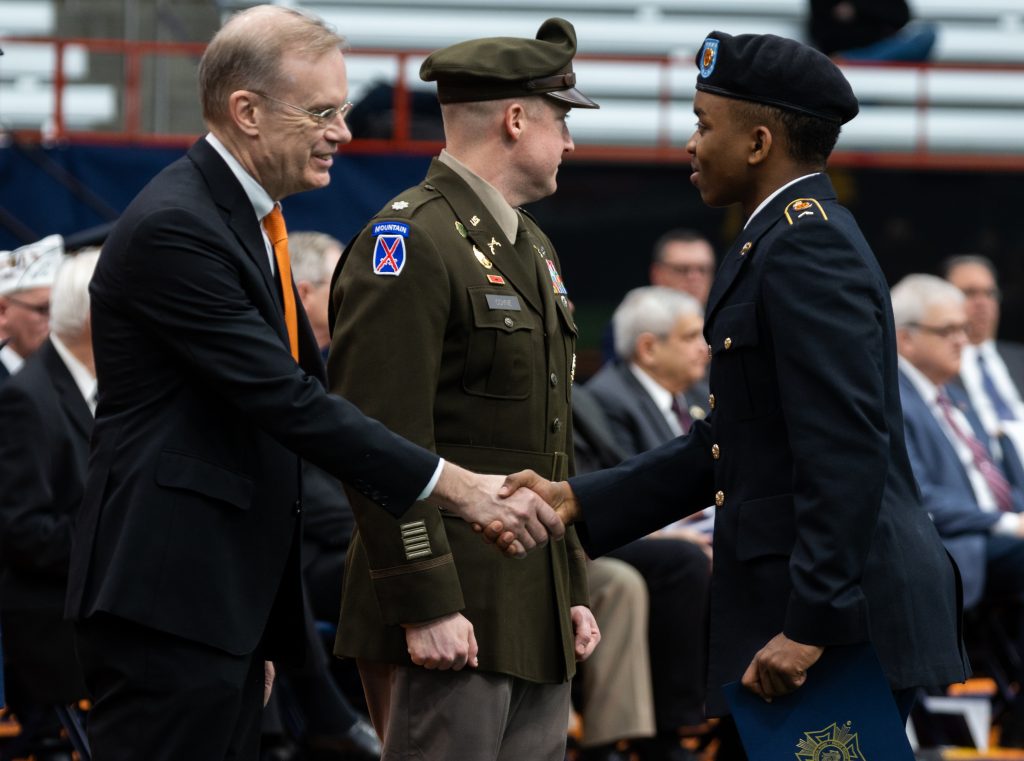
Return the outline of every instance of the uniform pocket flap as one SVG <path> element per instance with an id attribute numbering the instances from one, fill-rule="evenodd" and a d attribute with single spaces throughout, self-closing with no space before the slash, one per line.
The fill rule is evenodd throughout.
<path id="1" fill-rule="evenodd" d="M 228 503 L 241 509 L 249 509 L 252 500 L 253 484 L 252 479 L 217 465 L 182 453 L 166 450 L 161 452 L 157 466 L 156 482 L 161 486 L 186 490 Z"/>
<path id="2" fill-rule="evenodd" d="M 748 500 L 739 506 L 739 512 L 737 543 L 737 559 L 743 561 L 771 555 L 788 555 L 792 552 L 795 542 L 795 525 L 793 499 L 791 494 Z"/>
<path id="3" fill-rule="evenodd" d="M 753 302 L 747 302 L 726 307 L 716 313 L 713 318 L 711 341 L 712 350 L 714 354 L 727 353 L 740 348 L 758 345 L 759 340 L 756 307 Z"/>

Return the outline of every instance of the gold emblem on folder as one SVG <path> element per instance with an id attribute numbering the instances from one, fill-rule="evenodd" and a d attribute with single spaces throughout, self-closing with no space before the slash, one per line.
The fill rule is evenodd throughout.
<path id="1" fill-rule="evenodd" d="M 795 755 L 798 761 L 866 761 L 860 750 L 857 732 L 852 732 L 851 722 L 847 721 L 843 726 L 834 723 L 824 729 L 816 731 L 804 732 L 804 737 L 796 743 L 797 751 Z"/>

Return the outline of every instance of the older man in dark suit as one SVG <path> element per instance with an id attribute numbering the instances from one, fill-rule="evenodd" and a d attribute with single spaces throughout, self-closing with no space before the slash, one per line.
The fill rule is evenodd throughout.
<path id="1" fill-rule="evenodd" d="M 85 491 L 73 545 L 67 614 L 76 619 L 80 655 L 95 702 L 88 726 L 96 760 L 255 758 L 267 660 L 302 655 L 299 543 L 301 534 L 300 455 L 341 478 L 383 511 L 398 517 L 419 498 L 428 498 L 473 521 L 508 513 L 521 530 L 516 553 L 544 541 L 555 516 L 532 500 L 513 506 L 492 495 L 501 478 L 474 475 L 393 434 L 323 388 L 321 356 L 292 281 L 280 198 L 329 183 L 334 152 L 351 138 L 345 124 L 347 84 L 340 38 L 322 22 L 292 9 L 264 5 L 236 14 L 213 39 L 200 62 L 200 93 L 209 134 L 150 183 L 127 208 L 106 243 L 90 290 L 100 398 Z"/>
<path id="2" fill-rule="evenodd" d="M 613 469 L 550 485 L 529 474 L 510 479 L 509 489 L 524 483 L 541 490 L 565 517 L 585 520 L 579 535 L 590 552 L 602 553 L 714 501 L 716 508 L 710 635 L 708 710 L 715 715 L 728 711 L 720 686 L 737 679 L 766 699 L 798 689 L 827 646 L 871 642 L 904 712 L 909 712 L 914 686 L 958 682 L 966 675 L 959 639 L 956 573 L 919 498 L 905 445 L 899 399 L 895 336 L 886 281 L 851 213 L 841 206 L 823 170 L 843 124 L 857 115 L 857 101 L 840 70 L 823 55 L 799 43 L 770 35 L 731 35 L 713 31 L 697 52 L 696 131 L 689 142 L 693 183 L 710 206 L 739 204 L 747 221 L 716 276 L 707 307 L 704 331 L 711 348 L 712 414 L 684 436 Z M 498 526 L 487 533 L 502 542 Z M 727 758 L 744 756 L 737 748 Z"/>
<path id="3" fill-rule="evenodd" d="M 0 619 L 4 628 L 4 659 L 7 664 L 12 707 L 26 730 L 35 723 L 44 732 L 51 704 L 71 703 L 87 696 L 75 654 L 71 625 L 62 618 L 71 545 L 72 527 L 82 498 L 96 389 L 89 321 L 88 284 L 98 259 L 98 250 L 77 254 L 63 264 L 52 287 L 51 335 L 0 390 L 0 505 Z"/>

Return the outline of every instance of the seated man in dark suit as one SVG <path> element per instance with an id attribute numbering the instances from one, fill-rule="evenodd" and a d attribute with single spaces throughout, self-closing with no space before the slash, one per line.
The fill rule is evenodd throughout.
<path id="1" fill-rule="evenodd" d="M 630 290 L 613 315 L 616 360 L 604 365 L 586 386 L 601 403 L 612 427 L 617 444 L 630 456 L 646 451 L 688 431 L 692 421 L 706 416 L 707 387 L 704 380 L 707 363 L 707 344 L 702 334 L 704 310 L 694 297 L 666 287 L 650 286 Z"/>
<path id="2" fill-rule="evenodd" d="M 944 277 L 962 291 L 965 297 L 968 341 L 963 350 L 959 376 L 956 380 L 963 386 L 989 435 L 997 437 L 1011 420 L 1024 424 L 1024 344 L 996 339 L 1000 318 L 1000 290 L 997 284 L 997 275 L 993 263 L 985 257 L 973 255 L 963 255 L 950 258 L 943 264 Z"/>
<path id="3" fill-rule="evenodd" d="M 3 626 L 3 646 L 10 703 L 27 735 L 56 734 L 56 718 L 49 706 L 74 702 L 87 696 L 73 647 L 72 627 L 62 616 L 71 544 L 71 530 L 82 496 L 96 389 L 89 318 L 88 284 L 97 261 L 98 251 L 83 252 L 63 263 L 52 288 L 51 322 L 52 332 L 16 375 L 0 387 L 0 540 L 0 620 Z"/>
<path id="4" fill-rule="evenodd" d="M 1018 594 L 1024 590 L 1024 524 L 1019 513 L 1024 506 L 1017 456 L 1009 442 L 991 440 L 964 395 L 951 384 L 960 369 L 960 354 L 967 340 L 963 293 L 947 282 L 929 275 L 910 275 L 893 288 L 892 294 L 900 369 L 900 390 L 910 459 L 926 508 L 960 569 L 963 581 L 965 609 L 973 607 L 983 598 Z"/>

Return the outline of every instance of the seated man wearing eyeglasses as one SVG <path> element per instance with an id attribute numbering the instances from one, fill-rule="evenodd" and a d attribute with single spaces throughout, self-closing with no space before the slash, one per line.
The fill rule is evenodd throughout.
<path id="1" fill-rule="evenodd" d="M 944 280 L 928 275 L 909 275 L 892 289 L 900 368 L 900 387 L 909 457 L 927 509 L 962 573 L 965 610 L 984 598 L 1018 593 L 1024 586 L 1024 523 L 1019 512 L 1024 508 L 1021 465 L 1015 449 L 1005 437 L 991 439 L 962 390 L 951 383 L 960 371 L 962 352 L 968 340 L 965 298 L 960 290 Z"/>
<path id="2" fill-rule="evenodd" d="M 56 266 L 63 253 L 63 239 L 58 235 L 51 235 L 39 241 L 8 252 L 0 252 L 0 383 L 21 369 L 23 362 L 43 344 L 49 332 L 49 315 L 50 291 Z"/>

